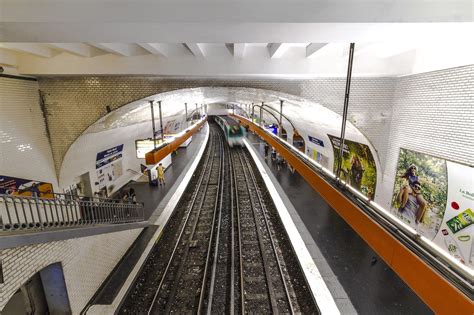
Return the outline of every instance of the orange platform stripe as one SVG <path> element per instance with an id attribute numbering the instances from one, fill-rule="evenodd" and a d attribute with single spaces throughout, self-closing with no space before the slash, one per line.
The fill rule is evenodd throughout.
<path id="1" fill-rule="evenodd" d="M 282 156 L 321 196 L 365 241 L 436 314 L 463 314 L 470 315 L 474 314 L 474 304 L 472 300 L 431 267 L 366 214 L 356 205 L 322 178 L 288 149 L 282 145 L 260 127 L 247 119 L 236 115 L 231 115 L 243 125 L 248 127 L 277 150 Z"/>
<path id="2" fill-rule="evenodd" d="M 207 119 L 207 118 L 201 122 L 197 125 L 181 136 L 172 141 L 162 148 L 156 151 L 151 151 L 145 154 L 145 160 L 147 165 L 153 165 L 158 163 L 169 154 L 177 150 L 182 143 L 183 143 L 190 137 L 198 130 L 203 126 Z"/>

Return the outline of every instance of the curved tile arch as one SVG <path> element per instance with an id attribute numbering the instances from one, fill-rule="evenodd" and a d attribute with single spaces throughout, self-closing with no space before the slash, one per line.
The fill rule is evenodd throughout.
<path id="1" fill-rule="evenodd" d="M 306 153 L 310 156 L 314 154 L 313 149 L 326 158 L 326 166 L 331 170 L 334 162 L 334 155 L 329 135 L 339 137 L 342 119 L 340 115 L 320 104 L 301 97 L 277 91 L 253 88 L 233 87 L 200 87 L 181 89 L 152 95 L 125 105 L 113 111 L 100 119 L 86 129 L 82 134 L 71 146 L 65 156 L 60 174 L 60 185 L 64 187 L 73 177 L 65 175 L 71 167 L 71 159 L 77 161 L 78 148 L 83 149 L 96 143 L 90 139 L 103 135 L 112 139 L 126 139 L 133 136 L 137 137 L 141 134 L 136 130 L 144 130 L 144 138 L 146 132 L 151 134 L 149 123 L 151 119 L 149 100 L 161 101 L 164 120 L 167 121 L 184 117 L 184 102 L 188 103 L 188 113 L 195 109 L 195 104 L 231 104 L 242 105 L 262 102 L 279 112 L 280 106 L 280 99 L 284 101 L 283 110 L 286 116 L 292 121 L 300 135 L 309 143 L 309 136 L 322 140 L 323 146 L 310 144 Z M 382 176 L 380 162 L 375 149 L 368 139 L 361 131 L 348 121 L 346 129 L 346 139 L 368 145 L 375 161 L 377 170 L 377 185 L 376 192 L 380 190 Z M 287 121 L 283 120 L 283 127 L 287 130 L 289 142 L 293 137 L 293 129 Z M 271 121 L 275 119 L 268 114 L 263 116 L 266 121 Z M 116 144 L 111 142 L 110 147 Z"/>

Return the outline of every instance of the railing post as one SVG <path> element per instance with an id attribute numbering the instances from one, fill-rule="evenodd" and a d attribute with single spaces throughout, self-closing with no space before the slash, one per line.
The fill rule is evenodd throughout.
<path id="1" fill-rule="evenodd" d="M 150 103 L 151 113 L 152 127 L 153 131 L 153 135 L 154 149 L 156 149 L 156 133 L 155 124 L 154 113 L 153 100 L 150 100 L 149 103 Z"/>
<path id="2" fill-rule="evenodd" d="M 159 109 L 160 128 L 161 138 L 162 144 L 164 141 L 164 134 L 163 125 L 162 116 L 161 101 L 158 101 Z"/>
<path id="3" fill-rule="evenodd" d="M 89 199 L 85 198 L 81 199 L 66 199 L 61 197 L 57 197 L 52 199 L 43 199 L 32 197 L 27 197 L 0 195 L 0 230 L 6 231 L 11 230 L 20 230 L 32 228 L 41 229 L 62 226 L 72 227 L 78 225 L 85 225 L 105 223 L 109 224 L 144 221 L 144 209 L 143 204 L 133 203 L 114 203 L 113 200 L 107 199 L 103 202 L 94 198 Z"/>
<path id="4" fill-rule="evenodd" d="M 185 103 L 185 122 L 186 128 L 188 126 L 187 119 L 187 103 Z"/>
<path id="5" fill-rule="evenodd" d="M 340 180 L 340 178 L 342 167 L 342 162 L 344 151 L 344 145 L 346 125 L 347 119 L 349 100 L 350 87 L 351 83 L 352 69 L 354 53 L 354 49 L 355 45 L 354 43 L 350 43 L 349 55 L 347 75 L 346 82 L 345 94 L 342 121 L 340 141 L 339 156 L 337 163 L 336 177 Z"/>
<path id="6" fill-rule="evenodd" d="M 285 101 L 281 100 L 280 101 L 280 110 L 279 123 L 278 136 L 281 137 L 282 121 L 282 116 L 283 102 Z"/>

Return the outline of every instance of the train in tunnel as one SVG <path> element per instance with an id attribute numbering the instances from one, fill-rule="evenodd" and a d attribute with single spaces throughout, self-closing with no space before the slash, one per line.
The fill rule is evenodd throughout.
<path id="1" fill-rule="evenodd" d="M 225 138 L 230 147 L 238 146 L 243 147 L 244 145 L 243 139 L 245 138 L 245 129 L 236 121 L 228 116 L 214 116 L 214 120 L 220 127 L 224 131 Z"/>

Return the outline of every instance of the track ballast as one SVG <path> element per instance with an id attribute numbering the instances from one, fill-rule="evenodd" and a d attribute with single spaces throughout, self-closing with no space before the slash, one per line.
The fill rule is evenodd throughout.
<path id="1" fill-rule="evenodd" d="M 181 200 L 163 231 L 162 236 L 153 248 L 119 309 L 121 314 L 218 313 L 240 314 L 255 313 L 319 313 L 278 214 L 260 175 L 247 149 L 229 147 L 217 125 L 211 123 L 209 143 L 199 165 Z"/>

